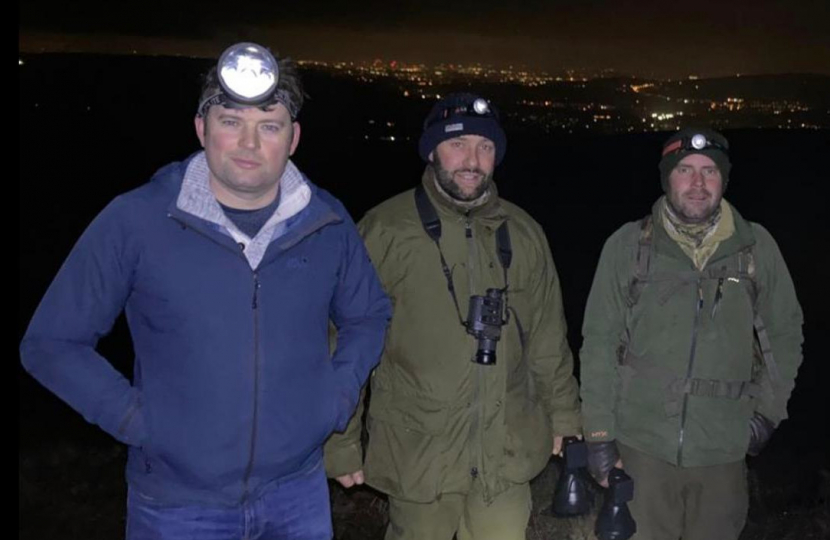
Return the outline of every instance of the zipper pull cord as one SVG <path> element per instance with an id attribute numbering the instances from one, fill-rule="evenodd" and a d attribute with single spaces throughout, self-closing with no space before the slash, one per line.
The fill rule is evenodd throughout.
<path id="1" fill-rule="evenodd" d="M 258 292 L 260 285 L 258 280 L 258 276 L 254 273 L 254 282 L 253 291 L 252 308 L 257 310 L 258 304 Z"/>
<path id="2" fill-rule="evenodd" d="M 722 277 L 718 279 L 718 283 L 713 306 L 711 313 L 711 319 L 714 319 L 717 313 L 719 306 L 721 300 L 723 295 L 723 288 L 724 278 Z"/>

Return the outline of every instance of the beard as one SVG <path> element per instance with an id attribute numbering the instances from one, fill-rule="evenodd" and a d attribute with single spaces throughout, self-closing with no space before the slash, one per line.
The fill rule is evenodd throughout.
<path id="1" fill-rule="evenodd" d="M 718 212 L 722 196 L 718 194 L 714 194 L 709 191 L 704 189 L 701 194 L 705 194 L 708 198 L 706 202 L 697 204 L 684 198 L 684 194 L 677 194 L 670 191 L 667 196 L 667 201 L 671 209 L 678 218 L 683 222 L 690 225 L 704 223 L 712 219 Z"/>
<path id="2" fill-rule="evenodd" d="M 487 174 L 479 168 L 469 169 L 458 169 L 451 171 L 444 168 L 436 152 L 434 155 L 432 164 L 438 183 L 447 194 L 454 199 L 461 202 L 472 202 L 482 197 L 489 188 L 492 182 L 492 173 Z M 481 177 L 481 181 L 471 193 L 465 193 L 454 179 L 454 176 L 460 173 L 470 173 L 477 174 Z"/>

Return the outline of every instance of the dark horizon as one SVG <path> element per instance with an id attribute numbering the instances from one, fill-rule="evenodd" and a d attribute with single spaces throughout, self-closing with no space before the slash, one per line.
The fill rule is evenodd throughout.
<path id="1" fill-rule="evenodd" d="M 533 0 L 516 9 L 489 0 L 455 3 L 450 7 L 438 1 L 400 2 L 393 5 L 375 0 L 355 4 L 321 0 L 283 5 L 253 0 L 239 9 L 229 9 L 225 3 L 201 1 L 127 3 L 114 12 L 110 4 L 101 0 L 61 3 L 54 0 L 35 0 L 21 4 L 20 43 L 39 35 L 66 42 L 97 35 L 100 48 L 120 42 L 130 51 L 130 42 L 149 41 L 175 55 L 175 49 L 194 47 L 213 57 L 230 43 L 242 40 L 260 41 L 292 57 L 329 61 L 364 61 L 376 58 L 426 64 L 468 63 L 523 66 L 536 70 L 609 69 L 644 77 L 670 78 L 705 77 L 769 73 L 809 73 L 830 74 L 830 3 L 809 0 L 780 5 L 772 0 L 741 0 L 714 8 L 646 0 L 633 5 L 602 0 L 579 3 Z"/>
<path id="2" fill-rule="evenodd" d="M 221 53 L 224 47 L 235 41 L 224 39 L 189 39 L 122 35 L 118 36 L 93 34 L 55 34 L 40 32 L 20 32 L 18 56 L 48 54 L 78 54 L 110 56 L 185 58 L 211 60 Z M 296 61 L 309 64 L 324 63 L 331 66 L 346 63 L 358 66 L 377 64 L 389 69 L 416 66 L 423 66 L 429 69 L 451 66 L 464 67 L 481 67 L 517 71 L 525 70 L 534 74 L 562 75 L 569 72 L 577 79 L 584 77 L 589 80 L 595 78 L 626 78 L 667 82 L 690 80 L 708 80 L 791 76 L 830 77 L 830 63 L 827 69 L 768 71 L 702 74 L 688 73 L 672 76 L 662 76 L 646 73 L 629 72 L 606 66 L 593 68 L 582 66 L 535 67 L 519 63 L 492 63 L 449 61 L 428 62 L 424 61 L 405 61 L 393 56 L 380 54 L 362 58 L 344 59 L 331 52 L 326 58 L 285 54 Z M 271 40 L 264 39 L 259 42 L 280 53 Z M 240 36 L 239 40 L 253 38 Z"/>

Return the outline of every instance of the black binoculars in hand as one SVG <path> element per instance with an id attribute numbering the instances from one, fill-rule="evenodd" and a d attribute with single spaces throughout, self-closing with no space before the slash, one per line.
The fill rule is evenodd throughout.
<path id="1" fill-rule="evenodd" d="M 590 506 L 590 501 L 585 482 L 579 471 L 587 466 L 587 448 L 585 442 L 575 437 L 566 437 L 563 441 L 563 449 L 564 465 L 555 488 L 552 510 L 554 514 L 562 516 L 575 516 L 587 513 Z"/>
<path id="2" fill-rule="evenodd" d="M 633 499 L 634 491 L 633 479 L 621 469 L 615 467 L 609 472 L 608 480 L 609 485 L 603 505 L 598 515 L 595 527 L 595 532 L 599 540 L 628 540 L 636 531 L 636 524 L 629 510 L 627 503 Z"/>

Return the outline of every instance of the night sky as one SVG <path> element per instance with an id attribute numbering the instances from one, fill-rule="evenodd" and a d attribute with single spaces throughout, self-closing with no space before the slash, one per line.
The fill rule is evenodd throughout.
<path id="1" fill-rule="evenodd" d="M 185 0 L 172 1 L 32 0 L 20 4 L 20 49 L 37 50 L 47 40 L 53 49 L 60 39 L 83 37 L 84 47 L 110 51 L 112 42 L 125 49 L 152 40 L 157 54 L 197 50 L 210 57 L 229 43 L 242 39 L 262 41 L 281 53 L 300 59 L 335 60 L 395 59 L 406 62 L 512 65 L 549 70 L 610 68 L 626 74 L 663 77 L 710 76 L 768 73 L 830 73 L 830 0 L 697 2 L 577 0 L 536 0 L 520 2 L 421 0 L 342 2 L 316 0 L 224 2 Z"/>

